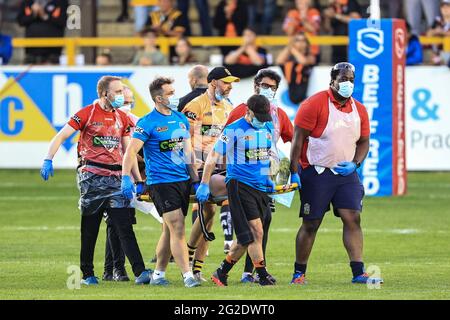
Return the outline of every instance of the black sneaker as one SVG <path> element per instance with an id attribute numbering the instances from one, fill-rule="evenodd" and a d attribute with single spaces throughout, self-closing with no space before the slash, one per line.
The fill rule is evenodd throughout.
<path id="1" fill-rule="evenodd" d="M 113 281 L 113 273 L 110 271 L 106 271 L 103 273 L 102 280 L 105 281 Z"/>
<path id="2" fill-rule="evenodd" d="M 130 281 L 130 280 L 125 270 L 124 269 L 122 270 L 118 269 L 114 269 L 113 274 L 113 279 L 114 281 L 121 282 Z"/>
<path id="3" fill-rule="evenodd" d="M 155 256 L 151 259 L 150 263 L 156 263 L 157 261 L 157 257 L 155 253 Z"/>
<path id="4" fill-rule="evenodd" d="M 269 275 L 264 278 L 260 278 L 259 283 L 261 286 L 274 285 L 276 284 L 276 280 L 270 275 Z"/>
<path id="5" fill-rule="evenodd" d="M 227 282 L 228 274 L 225 274 L 221 272 L 218 270 L 216 270 L 211 277 L 211 279 L 214 283 L 220 287 L 227 286 Z"/>

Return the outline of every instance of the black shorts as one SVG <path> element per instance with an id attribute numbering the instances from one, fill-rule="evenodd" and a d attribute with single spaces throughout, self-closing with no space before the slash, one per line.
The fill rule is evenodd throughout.
<path id="1" fill-rule="evenodd" d="M 246 245 L 254 241 L 254 239 L 249 226 L 248 221 L 260 218 L 263 222 L 265 216 L 270 210 L 269 204 L 270 198 L 267 194 L 251 187 L 232 178 L 227 184 L 227 188 L 230 210 L 238 243 L 242 245 Z"/>
<path id="2" fill-rule="evenodd" d="M 188 211 L 189 205 L 189 198 L 191 186 L 190 185 L 190 180 L 185 181 L 170 183 L 165 183 L 150 185 L 147 186 L 150 196 L 161 218 L 164 213 L 169 212 L 180 209 L 182 210 L 184 216 L 186 216 Z"/>

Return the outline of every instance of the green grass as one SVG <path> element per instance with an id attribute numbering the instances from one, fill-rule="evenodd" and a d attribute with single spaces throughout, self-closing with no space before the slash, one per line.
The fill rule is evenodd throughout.
<path id="1" fill-rule="evenodd" d="M 69 290 L 66 285 L 68 266 L 79 264 L 79 212 L 77 208 L 78 192 L 76 188 L 74 171 L 57 170 L 54 177 L 48 182 L 41 181 L 37 170 L 0 170 L 0 299 L 177 299 L 450 299 L 450 256 L 449 252 L 450 236 L 450 173 L 409 173 L 408 196 L 392 198 L 366 198 L 362 218 L 365 238 L 364 253 L 366 266 L 375 265 L 379 267 L 385 283 L 380 290 L 370 290 L 364 285 L 352 285 L 348 259 L 342 243 L 341 222 L 329 213 L 326 217 L 317 238 L 308 266 L 309 285 L 301 287 L 289 285 L 294 261 L 294 241 L 300 222 L 298 215 L 299 202 L 297 198 L 290 210 L 279 205 L 273 219 L 267 256 L 269 270 L 278 279 L 279 285 L 272 287 L 260 287 L 256 285 L 244 285 L 239 283 L 243 263 L 239 262 L 230 273 L 229 286 L 225 288 L 217 288 L 210 281 L 199 288 L 184 289 L 176 264 L 169 264 L 167 277 L 172 283 L 168 288 L 140 287 L 131 283 L 102 283 L 97 287 L 83 287 L 79 290 Z M 145 261 L 152 259 L 160 231 L 159 224 L 151 217 L 138 213 L 137 236 Z M 215 232 L 218 239 L 211 244 L 205 267 L 205 275 L 211 274 L 224 257 L 221 227 L 216 220 Z M 98 277 L 102 272 L 106 225 L 102 224 L 95 256 L 95 267 Z M 127 263 L 127 270 L 131 275 L 131 269 Z"/>

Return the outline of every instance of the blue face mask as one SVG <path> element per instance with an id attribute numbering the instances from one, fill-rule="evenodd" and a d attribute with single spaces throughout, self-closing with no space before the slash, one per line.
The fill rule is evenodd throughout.
<path id="1" fill-rule="evenodd" d="M 123 106 L 125 99 L 123 94 L 119 95 L 116 95 L 114 99 L 114 101 L 111 101 L 107 98 L 113 108 L 119 108 Z"/>
<path id="2" fill-rule="evenodd" d="M 224 96 L 217 91 L 219 90 L 216 90 L 215 93 L 215 99 L 220 102 L 221 101 L 224 99 Z"/>
<path id="3" fill-rule="evenodd" d="M 178 98 L 174 95 L 173 95 L 168 98 L 169 104 L 166 106 L 169 108 L 172 110 L 178 111 L 177 110 L 179 103 L 179 98 Z"/>
<path id="4" fill-rule="evenodd" d="M 260 121 L 255 117 L 254 116 L 251 122 L 251 125 L 256 129 L 261 129 L 265 126 L 265 122 L 262 122 Z"/>
<path id="5" fill-rule="evenodd" d="M 345 98 L 349 98 L 352 94 L 353 93 L 354 85 L 353 83 L 349 81 L 344 81 L 346 82 L 340 82 L 339 84 L 339 88 L 338 92 L 341 96 Z"/>
<path id="6" fill-rule="evenodd" d="M 268 88 L 261 88 L 260 87 L 259 94 L 264 96 L 271 102 L 273 101 L 275 96 L 275 92 L 272 89 Z"/>

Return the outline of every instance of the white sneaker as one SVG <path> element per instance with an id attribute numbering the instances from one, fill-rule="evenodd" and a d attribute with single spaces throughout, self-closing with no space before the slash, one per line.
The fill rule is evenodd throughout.
<path id="1" fill-rule="evenodd" d="M 202 272 L 196 272 L 198 273 L 194 273 L 194 279 L 198 281 L 199 282 L 207 282 L 207 280 L 203 277 Z"/>

